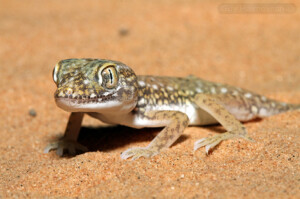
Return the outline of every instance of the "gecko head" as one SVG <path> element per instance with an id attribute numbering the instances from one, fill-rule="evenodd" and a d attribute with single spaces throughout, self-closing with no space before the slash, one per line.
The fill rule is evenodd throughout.
<path id="1" fill-rule="evenodd" d="M 131 68 L 120 62 L 100 59 L 67 59 L 61 61 L 54 67 L 53 74 L 53 79 L 57 86 L 57 89 L 54 95 L 56 103 L 59 107 L 67 111 L 74 112 L 86 112 L 113 113 L 114 111 L 121 112 L 129 112 L 136 106 L 137 100 L 137 79 L 135 74 Z"/>

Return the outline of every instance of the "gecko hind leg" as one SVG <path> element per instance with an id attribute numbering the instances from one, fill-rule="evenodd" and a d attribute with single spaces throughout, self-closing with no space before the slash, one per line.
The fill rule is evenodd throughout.
<path id="1" fill-rule="evenodd" d="M 210 95 L 206 94 L 197 94 L 194 101 L 199 107 L 207 112 L 213 116 L 227 131 L 227 132 L 221 134 L 206 138 L 203 138 L 199 140 L 194 143 L 194 151 L 195 151 L 201 147 L 205 146 L 206 153 L 208 154 L 208 152 L 221 142 L 225 140 L 236 138 L 242 138 L 248 141 L 249 141 L 253 142 L 254 140 L 250 137 L 248 135 L 246 129 L 243 124 L 239 121 L 221 105 L 218 103 L 218 99 Z"/>
<path id="2" fill-rule="evenodd" d="M 155 122 L 163 122 L 168 124 L 165 127 L 151 142 L 147 147 L 140 147 L 130 148 L 125 151 L 121 154 L 121 159 L 127 159 L 131 157 L 133 161 L 134 160 L 143 157 L 149 158 L 159 153 L 163 149 L 170 147 L 179 137 L 183 133 L 184 129 L 188 126 L 189 120 L 188 116 L 184 113 L 177 111 L 150 111 L 143 114 L 149 120 Z"/>

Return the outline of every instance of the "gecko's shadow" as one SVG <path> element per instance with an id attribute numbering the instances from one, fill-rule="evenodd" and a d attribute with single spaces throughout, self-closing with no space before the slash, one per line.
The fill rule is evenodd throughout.
<path id="1" fill-rule="evenodd" d="M 146 141 L 150 143 L 154 138 L 163 128 L 150 128 L 136 129 L 123 126 L 106 126 L 96 127 L 86 126 L 81 128 L 78 140 L 78 142 L 87 147 L 91 151 L 111 151 L 129 144 L 130 143 L 137 143 L 133 146 L 142 146 L 138 143 Z M 172 146 L 180 143 L 186 140 L 189 137 L 186 135 L 182 135 Z"/>
<path id="2" fill-rule="evenodd" d="M 78 140 L 78 142 L 87 147 L 91 151 L 101 151 L 105 152 L 114 150 L 118 148 L 123 147 L 131 143 L 137 143 L 133 145 L 138 147 L 140 142 L 145 142 L 145 141 L 150 143 L 155 137 L 163 128 L 150 128 L 136 129 L 123 126 L 102 126 L 98 127 L 86 126 L 81 128 Z M 224 128 L 219 125 L 208 125 L 205 127 L 212 130 L 217 133 L 224 133 Z M 184 141 L 190 137 L 189 135 L 181 135 L 179 138 L 172 146 L 176 145 Z M 262 119 L 256 119 L 248 122 L 247 123 L 257 122 Z"/>

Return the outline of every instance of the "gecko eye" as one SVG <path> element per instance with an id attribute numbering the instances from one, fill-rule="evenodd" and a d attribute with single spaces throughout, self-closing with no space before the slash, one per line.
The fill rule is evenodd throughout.
<path id="1" fill-rule="evenodd" d="M 116 68 L 115 70 L 115 66 L 111 65 L 110 65 L 101 71 L 101 77 L 99 76 L 99 80 L 101 79 L 101 84 L 105 87 L 109 89 L 115 88 L 118 82 L 118 78 Z"/>
<path id="2" fill-rule="evenodd" d="M 53 79 L 56 84 L 58 83 L 58 73 L 60 66 L 59 64 L 56 64 L 53 70 L 53 74 L 51 75 L 53 75 Z"/>

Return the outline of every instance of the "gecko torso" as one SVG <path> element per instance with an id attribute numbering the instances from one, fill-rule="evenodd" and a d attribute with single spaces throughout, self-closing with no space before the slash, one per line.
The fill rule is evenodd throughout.
<path id="1" fill-rule="evenodd" d="M 136 128 L 151 127 L 165 127 L 147 147 L 129 149 L 122 153 L 121 157 L 125 159 L 131 157 L 135 159 L 142 156 L 149 157 L 159 153 L 163 149 L 172 145 L 188 125 L 203 125 L 221 123 L 227 131 L 226 133 L 197 141 L 194 146 L 195 150 L 205 145 L 207 152 L 223 140 L 236 137 L 252 140 L 247 134 L 246 129 L 239 121 L 247 121 L 259 117 L 264 117 L 300 108 L 300 106 L 279 102 L 240 88 L 218 83 L 211 82 L 192 76 L 184 77 L 136 76 L 131 68 L 120 62 L 97 59 L 67 59 L 60 62 L 54 67 L 53 78 L 58 87 L 55 93 L 55 99 L 58 106 L 63 109 L 72 113 L 70 117 L 68 127 L 65 133 L 65 140 L 48 146 L 45 151 L 57 148 L 59 155 L 63 155 L 63 149 L 67 149 L 74 153 L 76 147 L 82 149 L 78 144 L 73 144 L 77 139 L 82 119 L 84 113 L 108 123 L 119 124 Z M 78 126 L 75 127 L 73 119 Z"/>

